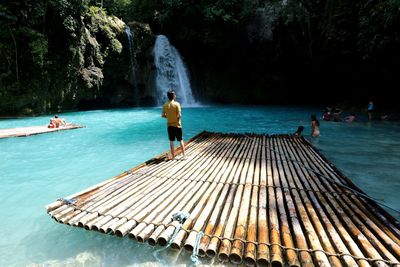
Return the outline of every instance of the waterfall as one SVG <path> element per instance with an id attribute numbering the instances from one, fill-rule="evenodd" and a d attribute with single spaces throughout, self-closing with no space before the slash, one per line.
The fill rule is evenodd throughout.
<path id="1" fill-rule="evenodd" d="M 167 99 L 166 93 L 170 89 L 176 90 L 177 100 L 183 105 L 191 105 L 196 104 L 191 90 L 190 83 L 185 66 L 176 48 L 170 44 L 166 36 L 162 35 L 158 35 L 156 39 L 155 45 L 153 50 L 154 54 L 155 65 L 157 70 L 156 81 L 156 92 L 155 92 L 158 105 L 162 105 Z"/>
<path id="2" fill-rule="evenodd" d="M 132 33 L 130 28 L 128 25 L 125 29 L 126 34 L 128 39 L 128 43 L 130 55 L 130 68 L 132 75 L 133 77 L 135 73 L 134 55 L 133 47 L 134 47 L 133 33 Z"/>
<path id="3" fill-rule="evenodd" d="M 128 78 L 129 82 L 134 86 L 134 95 L 136 104 L 138 104 L 139 99 L 137 87 L 137 83 L 136 66 L 136 60 L 134 50 L 134 36 L 129 26 L 126 26 L 125 31 L 126 34 L 128 39 L 128 43 L 130 56 L 130 70 Z"/>

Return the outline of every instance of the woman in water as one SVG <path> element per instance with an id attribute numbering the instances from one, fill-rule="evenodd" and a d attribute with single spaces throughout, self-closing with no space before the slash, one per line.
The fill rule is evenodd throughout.
<path id="1" fill-rule="evenodd" d="M 311 129 L 312 129 L 311 133 L 312 137 L 318 137 L 320 135 L 319 126 L 319 122 L 314 114 L 312 115 L 311 116 Z"/>

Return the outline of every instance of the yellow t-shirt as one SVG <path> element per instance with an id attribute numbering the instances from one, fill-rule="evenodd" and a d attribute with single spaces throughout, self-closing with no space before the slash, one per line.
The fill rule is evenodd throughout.
<path id="1" fill-rule="evenodd" d="M 163 106 L 163 113 L 165 113 L 167 118 L 167 125 L 176 127 L 181 128 L 181 121 L 180 116 L 178 119 L 178 115 L 181 111 L 181 108 L 179 103 L 175 101 L 167 101 Z"/>

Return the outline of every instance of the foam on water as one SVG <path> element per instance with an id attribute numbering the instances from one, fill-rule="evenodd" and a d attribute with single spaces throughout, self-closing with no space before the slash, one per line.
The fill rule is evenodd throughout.
<path id="1" fill-rule="evenodd" d="M 81 261 L 99 266 L 173 266 L 190 263 L 190 253 L 182 252 L 180 256 L 168 250 L 160 253 L 155 253 L 160 247 L 153 247 L 130 240 L 70 227 L 57 223 L 46 214 L 44 206 L 59 198 L 64 197 L 110 178 L 141 163 L 154 156 L 167 150 L 169 145 L 166 134 L 166 121 L 160 117 L 161 108 L 136 108 L 132 109 L 83 112 L 59 114 L 69 121 L 86 125 L 86 128 L 32 136 L 25 138 L 0 139 L 0 217 L 2 221 L 0 229 L 0 266 L 23 266 L 37 264 L 41 266 L 66 266 L 70 263 L 79 265 Z M 338 123 L 321 121 L 321 136 L 317 139 L 308 138 L 330 160 L 359 187 L 372 197 L 379 199 L 400 211 L 400 200 L 398 192 L 400 188 L 400 124 L 396 122 L 376 122 Z M 285 107 L 233 107 L 229 106 L 215 107 L 183 108 L 183 122 L 184 138 L 188 139 L 203 130 L 223 132 L 293 133 L 300 124 L 305 126 L 304 135 L 308 136 L 310 132 L 310 113 L 322 113 L 313 108 Z M 8 120 L 0 120 L 0 128 L 7 128 L 48 124 L 50 116 Z M 203 264 L 214 264 L 213 261 L 208 262 L 201 258 Z M 399 218 L 398 214 L 392 214 Z"/>

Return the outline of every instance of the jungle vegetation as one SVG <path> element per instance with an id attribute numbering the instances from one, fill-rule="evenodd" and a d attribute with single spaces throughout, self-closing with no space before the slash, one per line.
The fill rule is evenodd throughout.
<path id="1" fill-rule="evenodd" d="M 126 96 L 116 104 L 132 106 L 126 75 L 128 60 L 123 48 L 126 44 L 125 25 L 138 25 L 149 30 L 143 33 L 138 53 L 147 54 L 151 51 L 152 39 L 157 34 L 167 35 L 184 57 L 191 75 L 192 85 L 198 98 L 213 102 L 255 104 L 315 104 L 339 102 L 362 104 L 372 97 L 383 105 L 396 106 L 392 91 L 398 87 L 400 74 L 400 0 L 371 1 L 317 0 L 161 0 L 23 0 L 3 0 L 0 4 L 0 115 L 29 115 L 76 109 L 83 101 L 97 99 L 94 103 L 107 106 L 112 98 L 118 95 Z M 147 66 L 141 72 L 141 85 L 146 88 L 146 77 L 151 70 L 151 57 L 142 56 L 140 63 Z"/>

